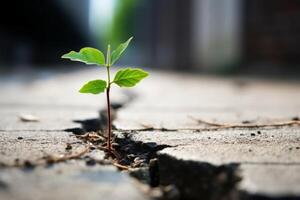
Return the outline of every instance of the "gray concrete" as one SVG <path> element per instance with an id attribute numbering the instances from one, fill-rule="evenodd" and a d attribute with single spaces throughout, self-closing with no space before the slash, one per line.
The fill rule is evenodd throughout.
<path id="1" fill-rule="evenodd" d="M 290 83 L 282 81 L 261 80 L 241 78 L 242 79 L 232 78 L 222 78 L 199 76 L 192 76 L 179 74 L 165 73 L 152 73 L 150 77 L 144 81 L 141 85 L 133 89 L 138 95 L 137 99 L 134 102 L 118 112 L 118 118 L 114 123 L 119 129 L 140 129 L 146 126 L 157 128 L 184 129 L 196 129 L 204 126 L 195 122 L 191 117 L 222 123 L 240 123 L 246 120 L 257 123 L 262 123 L 279 122 L 288 120 L 300 114 L 300 104 L 299 83 Z"/>
<path id="2" fill-rule="evenodd" d="M 300 184 L 300 175 L 299 177 L 300 168 L 299 164 L 286 164 L 288 165 L 278 163 L 272 164 L 258 164 L 252 165 L 242 165 L 241 170 L 244 178 L 240 185 L 240 189 L 252 194 L 258 194 L 265 195 L 271 197 L 283 197 L 294 196 L 299 198 Z"/>
<path id="3" fill-rule="evenodd" d="M 68 199 L 68 200 L 97 199 L 113 199 L 136 200 L 145 199 L 145 197 L 135 186 L 136 183 L 125 174 L 117 172 L 115 168 L 110 166 L 102 166 L 86 167 L 84 162 L 70 161 L 67 163 L 61 164 L 57 164 L 49 168 L 39 167 L 31 171 L 24 171 L 17 169 L 4 169 L 0 170 L 0 179 L 1 183 L 0 190 L 0 199 L 11 200 L 19 199 L 26 200 L 30 200 L 34 199 L 39 200 Z"/>
<path id="4" fill-rule="evenodd" d="M 300 110 L 300 103 L 299 83 L 270 80 L 240 79 L 225 79 L 194 76 L 158 74 L 146 82 L 147 86 L 141 92 L 144 96 L 119 112 L 115 125 L 121 129 L 141 129 L 150 128 L 159 129 L 164 128 L 173 130 L 161 131 L 138 131 L 133 133 L 132 137 L 135 141 L 154 142 L 173 146 L 160 151 L 158 158 L 163 155 L 180 160 L 211 164 L 216 167 L 235 163 L 239 164 L 239 173 L 242 178 L 238 186 L 238 191 L 242 191 L 252 195 L 260 195 L 268 197 L 300 197 L 300 126 L 289 126 L 256 128 L 224 129 L 209 131 L 201 130 L 217 127 L 197 122 L 196 119 L 225 124 L 241 124 L 246 121 L 251 124 L 269 124 L 289 121 L 294 117 L 299 116 Z M 168 172 L 168 167 L 173 170 L 172 164 L 177 164 L 170 159 L 163 168 L 166 168 L 164 172 Z M 168 178 L 166 174 L 163 179 Z M 158 83 L 160 87 L 155 87 Z"/>
<path id="5" fill-rule="evenodd" d="M 133 135 L 133 139 L 137 141 L 151 142 L 155 142 L 158 144 L 167 144 L 173 146 L 173 147 L 163 149 L 159 153 L 171 155 L 180 159 L 191 160 L 197 160 L 201 162 L 206 162 L 217 165 L 232 163 L 276 163 L 283 164 L 296 163 L 300 164 L 300 129 L 296 128 L 283 128 L 279 130 L 275 129 L 260 129 L 261 134 L 257 134 L 257 130 L 237 130 L 215 131 L 203 131 L 199 132 L 191 131 L 177 131 L 165 132 L 151 131 L 141 132 Z M 255 136 L 251 136 L 254 132 Z"/>
<path id="6" fill-rule="evenodd" d="M 94 119 L 99 117 L 98 110 L 106 106 L 104 95 L 84 95 L 77 92 L 83 83 L 89 79 L 98 78 L 98 68 L 97 71 L 81 71 L 69 73 L 43 72 L 0 78 L 0 118 L 0 199 L 10 200 L 49 199 L 65 200 L 88 199 L 115 199 L 134 200 L 147 198 L 139 189 L 138 183 L 131 179 L 127 173 L 120 173 L 114 166 L 101 165 L 92 163 L 88 165 L 87 161 L 91 158 L 98 162 L 104 161 L 104 152 L 99 150 L 92 150 L 86 153 L 78 159 L 47 165 L 45 157 L 58 157 L 69 154 L 75 154 L 84 150 L 86 145 L 71 132 L 66 132 L 65 129 L 81 128 L 81 124 L 72 120 L 79 120 Z M 24 122 L 19 119 L 22 114 L 29 114 L 38 118 L 39 122 Z M 128 97 L 125 93 L 116 93 L 112 97 L 115 102 L 126 102 Z M 18 164 L 22 165 L 26 162 L 36 165 L 33 169 L 23 169 L 23 167 L 11 167 Z M 68 143 L 72 149 L 66 149 Z"/>
<path id="7" fill-rule="evenodd" d="M 49 131 L 0 131 L 1 138 L 0 139 L 1 152 L 0 162 L 10 165 L 14 164 L 17 158 L 21 163 L 25 161 L 29 161 L 36 162 L 41 159 L 45 156 L 54 154 L 58 155 L 66 153 L 67 143 L 71 144 L 73 148 L 71 148 L 78 151 L 82 150 L 83 145 L 81 141 L 76 138 L 71 133 L 54 131 L 55 132 Z"/>
<path id="8" fill-rule="evenodd" d="M 218 167 L 236 163 L 242 178 L 236 190 L 268 197 L 300 197 L 300 126 L 294 126 L 235 129 L 203 130 L 216 127 L 198 123 L 195 119 L 227 124 L 241 124 L 246 122 L 254 124 L 266 124 L 288 121 L 300 114 L 300 83 L 268 80 L 207 77 L 194 75 L 152 72 L 150 76 L 137 87 L 129 91 L 136 95 L 131 103 L 120 109 L 114 122 L 120 133 L 124 130 L 137 130 L 131 134 L 133 140 L 168 145 L 172 146 L 158 152 L 158 160 L 164 156 L 174 159 L 171 163 L 166 162 L 162 167 L 167 172 L 173 161 L 178 161 L 189 169 L 189 161 L 195 164 L 196 174 L 199 166 L 204 166 L 212 180 L 224 180 L 224 174 L 213 174 Z M 15 159 L 28 160 L 34 162 L 47 155 L 60 155 L 66 153 L 66 143 L 73 144 L 72 152 L 80 151 L 84 146 L 73 134 L 63 130 L 71 128 L 81 128 L 80 124 L 72 121 L 98 117 L 98 109 L 105 107 L 105 96 L 83 95 L 76 92 L 86 80 L 98 78 L 98 70 L 91 68 L 90 70 L 62 73 L 33 74 L 34 79 L 15 77 L 0 79 L 1 96 L 0 101 L 0 163 L 13 164 Z M 56 164 L 50 169 L 40 166 L 30 172 L 25 172 L 18 168 L 7 167 L 0 169 L 0 199 L 32 199 L 33 195 L 40 199 L 91 199 L 105 197 L 105 199 L 145 199 L 127 174 L 121 174 L 110 167 L 98 165 L 93 167 L 87 166 L 83 160 L 72 160 L 64 163 Z M 113 87 L 113 101 L 127 103 L 129 90 Z M 19 114 L 31 114 L 39 118 L 40 122 L 22 122 L 19 118 Z M 100 151 L 92 151 L 86 154 L 102 161 L 105 155 Z M 205 173 L 201 173 L 200 180 L 210 180 Z M 179 164 L 177 169 L 188 175 L 189 170 L 183 171 Z M 175 175 L 166 173 L 164 177 L 175 177 Z M 222 183 L 215 188 L 222 191 Z M 230 173 L 230 166 L 226 172 Z"/>
<path id="9" fill-rule="evenodd" d="M 24 130 L 22 131 L 39 130 L 53 130 L 62 131 L 69 128 L 79 128 L 81 127 L 80 123 L 75 122 L 72 120 L 82 120 L 96 118 L 98 117 L 97 109 L 91 110 L 86 110 L 73 108 L 67 109 L 63 107 L 47 107 L 37 108 L 21 106 L 17 106 L 14 108 L 10 108 L 6 107 L 1 109 L 0 114 L 3 118 L 0 123 L 0 130 L 7 131 L 17 131 Z M 37 122 L 24 122 L 19 119 L 24 114 L 29 114 L 35 116 L 40 120 Z"/>
<path id="10" fill-rule="evenodd" d="M 257 133 L 258 129 L 246 130 L 202 131 L 174 131 L 168 132 L 150 131 L 140 132 L 132 135 L 133 139 L 137 141 L 150 142 L 155 142 L 160 145 L 165 144 L 173 146 L 160 151 L 158 155 L 165 155 L 170 156 L 179 160 L 194 161 L 201 163 L 208 163 L 217 166 L 226 165 L 236 163 L 240 165 L 239 173 L 242 178 L 239 189 L 251 194 L 265 195 L 271 197 L 294 196 L 300 196 L 300 129 L 296 127 L 286 128 L 266 129 L 259 129 L 260 134 Z"/>

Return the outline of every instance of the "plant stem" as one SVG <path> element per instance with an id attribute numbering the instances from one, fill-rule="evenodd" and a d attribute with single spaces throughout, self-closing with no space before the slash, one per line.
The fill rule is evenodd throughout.
<path id="1" fill-rule="evenodd" d="M 110 87 L 109 85 L 107 89 L 106 89 L 107 105 L 107 117 L 108 121 L 107 125 L 108 133 L 107 144 L 107 148 L 110 153 L 111 149 L 111 120 L 110 105 Z"/>
<path id="2" fill-rule="evenodd" d="M 107 144 L 107 148 L 108 152 L 111 152 L 111 140 L 112 130 L 111 117 L 110 94 L 110 61 L 110 45 L 108 45 L 107 54 L 106 69 L 107 67 L 107 86 L 106 90 L 107 104 L 107 127 L 108 133 Z"/>

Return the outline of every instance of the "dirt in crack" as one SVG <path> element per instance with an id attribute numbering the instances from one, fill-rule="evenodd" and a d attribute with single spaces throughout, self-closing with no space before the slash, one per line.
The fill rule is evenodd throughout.
<path id="1" fill-rule="evenodd" d="M 88 119 L 84 120 L 74 120 L 74 122 L 81 124 L 81 128 L 74 128 L 66 129 L 67 132 L 71 132 L 79 139 L 88 145 L 90 151 L 93 151 L 93 149 L 98 149 L 103 150 L 106 154 L 105 160 L 101 164 L 105 163 L 105 164 L 109 163 L 114 165 L 121 170 L 126 170 L 130 169 L 132 175 L 140 180 L 146 181 L 149 184 L 153 186 L 158 184 L 157 178 L 157 174 L 155 171 L 156 167 L 148 167 L 150 166 L 154 166 L 155 161 L 150 162 L 151 160 L 156 158 L 156 152 L 170 146 L 166 145 L 157 145 L 156 143 L 148 142 L 150 143 L 145 143 L 132 140 L 132 135 L 136 133 L 130 130 L 126 131 L 119 131 L 113 126 L 112 128 L 114 133 L 112 139 L 113 154 L 107 152 L 105 148 L 107 138 L 106 133 L 107 117 L 107 113 L 106 109 L 104 109 L 99 111 L 99 118 Z M 121 103 L 111 103 L 112 121 L 114 120 L 118 109 L 122 108 L 128 104 L 132 102 L 135 97 L 135 94 L 127 94 L 128 98 L 127 102 Z M 151 178 L 147 175 L 148 176 L 141 176 L 137 169 L 141 168 L 145 168 L 149 169 L 151 175 L 156 178 Z M 96 161 L 91 159 L 87 159 L 87 164 L 92 163 L 96 163 Z"/>
<path id="2" fill-rule="evenodd" d="M 167 145 L 161 145 L 151 142 L 146 143 L 134 140 L 132 136 L 139 133 L 132 131 L 121 131 L 114 128 L 113 147 L 115 150 L 115 155 L 107 154 L 105 160 L 96 160 L 87 154 L 97 149 L 104 150 L 106 139 L 106 119 L 105 110 L 100 112 L 100 117 L 96 119 L 79 120 L 75 121 L 81 124 L 81 128 L 70 129 L 64 130 L 71 132 L 85 144 L 85 148 L 81 151 L 76 153 L 72 152 L 72 145 L 66 145 L 67 154 L 58 156 L 52 156 L 45 158 L 48 164 L 53 164 L 66 161 L 72 159 L 76 159 L 85 160 L 87 165 L 96 165 L 94 164 L 108 165 L 113 164 L 121 170 L 127 170 L 130 175 L 141 182 L 150 186 L 146 191 L 148 195 L 155 199 L 168 199 L 172 200 L 179 199 L 232 199 L 235 189 L 235 185 L 238 181 L 235 174 L 237 168 L 235 165 L 221 166 L 217 167 L 206 163 L 192 162 L 180 160 L 157 152 L 163 149 L 171 146 Z M 27 167 L 32 167 L 31 163 L 27 163 Z"/>
<path id="3" fill-rule="evenodd" d="M 167 199 L 171 200 L 184 199 L 237 199 L 238 193 L 236 189 L 236 184 L 241 180 L 237 174 L 238 164 L 233 164 L 220 166 L 216 166 L 206 163 L 180 160 L 157 152 L 165 148 L 170 147 L 169 145 L 159 145 L 153 142 L 146 143 L 139 141 L 135 141 L 132 136 L 139 133 L 131 130 L 121 131 L 113 127 L 113 133 L 112 144 L 114 151 L 114 155 L 106 153 L 106 158 L 99 164 L 113 164 L 121 170 L 127 170 L 131 176 L 135 178 L 141 182 L 150 186 L 145 192 L 154 199 Z M 89 145 L 89 150 L 100 149 L 105 151 L 106 141 L 106 129 L 107 119 L 106 110 L 101 110 L 98 119 L 78 120 L 74 121 L 81 124 L 81 128 L 70 129 L 66 130 L 75 134 L 77 138 Z M 112 118 L 113 120 L 118 109 L 125 105 L 119 104 L 112 104 Z M 87 159 L 87 165 L 99 163 L 92 159 Z"/>
<path id="4" fill-rule="evenodd" d="M 168 145 L 157 145 L 156 143 L 152 142 L 145 143 L 137 141 L 132 140 L 132 135 L 135 134 L 135 131 L 117 131 L 113 126 L 114 134 L 112 140 L 113 154 L 108 154 L 105 148 L 106 144 L 106 117 L 100 115 L 100 119 L 75 120 L 77 122 L 82 124 L 82 128 L 67 129 L 66 131 L 74 133 L 78 139 L 82 140 L 85 143 L 90 145 L 90 150 L 97 149 L 104 150 L 106 154 L 106 159 L 110 160 L 112 163 L 120 169 L 130 169 L 142 167 L 148 167 L 151 159 L 156 158 L 156 152 L 170 146 Z"/>
<path id="5" fill-rule="evenodd" d="M 121 170 L 128 170 L 129 174 L 143 183 L 149 185 L 148 194 L 156 199 L 168 199 L 172 200 L 179 199 L 234 199 L 237 194 L 236 185 L 240 180 L 239 176 L 236 173 L 238 168 L 237 164 L 217 166 L 206 163 L 187 161 L 177 159 L 161 153 L 157 154 L 158 151 L 171 146 L 167 145 L 159 145 L 153 142 L 144 143 L 140 141 L 136 141 L 131 137 L 135 134 L 139 134 L 135 131 L 120 131 L 114 128 L 113 143 L 114 155 L 106 153 L 106 159 L 100 164 L 107 163 L 113 164 Z M 72 131 L 77 137 L 87 144 L 90 144 L 90 150 L 97 149 L 105 150 L 106 140 L 106 116 L 100 114 L 100 118 L 79 121 L 82 125 L 82 131 Z M 96 162 L 88 159 L 87 164 L 91 163 L 95 164 Z M 99 113 L 105 113 L 104 110 Z"/>

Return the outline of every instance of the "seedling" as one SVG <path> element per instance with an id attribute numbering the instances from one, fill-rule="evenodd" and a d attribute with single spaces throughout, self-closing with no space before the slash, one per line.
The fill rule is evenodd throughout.
<path id="1" fill-rule="evenodd" d="M 121 87 L 133 87 L 144 78 L 148 76 L 147 72 L 141 69 L 137 68 L 127 68 L 119 70 L 114 77 L 114 78 L 111 82 L 110 72 L 110 68 L 121 56 L 129 44 L 132 39 L 132 37 L 125 42 L 121 44 L 111 53 L 110 44 L 107 48 L 106 59 L 103 53 L 99 50 L 94 48 L 88 47 L 83 48 L 78 52 L 72 51 L 68 53 L 63 55 L 62 58 L 69 59 L 73 61 L 77 61 L 82 62 L 89 65 L 93 64 L 101 66 L 106 67 L 107 75 L 107 80 L 101 80 L 99 79 L 90 81 L 83 85 L 79 92 L 82 93 L 98 94 L 106 91 L 107 107 L 107 116 L 108 120 L 107 129 L 107 149 L 110 153 L 112 149 L 111 145 L 112 131 L 111 115 L 110 96 L 110 90 L 113 83 Z"/>

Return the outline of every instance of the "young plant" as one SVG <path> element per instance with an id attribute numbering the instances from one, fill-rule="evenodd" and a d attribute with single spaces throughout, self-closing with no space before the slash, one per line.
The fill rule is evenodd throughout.
<path id="1" fill-rule="evenodd" d="M 110 153 L 112 149 L 111 145 L 112 131 L 111 115 L 110 110 L 111 109 L 110 102 L 110 93 L 111 85 L 115 84 L 121 87 L 133 87 L 144 78 L 148 76 L 147 72 L 141 69 L 137 68 L 127 68 L 119 70 L 115 75 L 113 80 L 111 80 L 110 72 L 110 68 L 120 57 L 128 46 L 133 37 L 131 37 L 125 42 L 121 44 L 111 53 L 110 44 L 107 48 L 106 59 L 103 53 L 97 49 L 89 47 L 82 48 L 79 52 L 72 51 L 68 53 L 63 55 L 62 58 L 69 59 L 73 61 L 77 61 L 82 62 L 86 64 L 93 64 L 101 66 L 106 67 L 107 75 L 107 80 L 94 80 L 90 81 L 83 85 L 83 87 L 78 92 L 83 93 L 98 94 L 106 91 L 107 107 L 107 117 L 108 121 L 107 128 L 107 149 Z"/>

